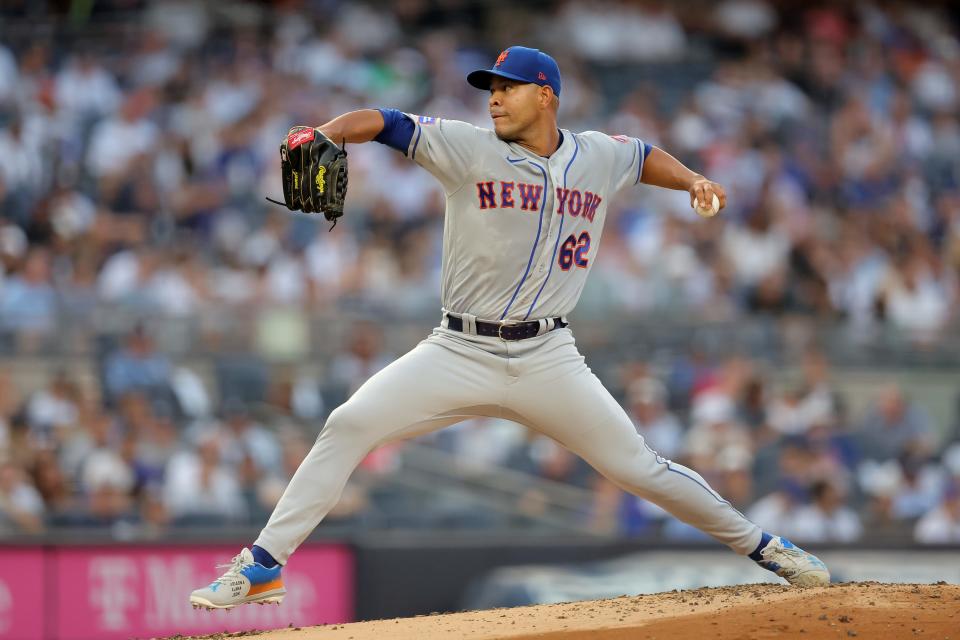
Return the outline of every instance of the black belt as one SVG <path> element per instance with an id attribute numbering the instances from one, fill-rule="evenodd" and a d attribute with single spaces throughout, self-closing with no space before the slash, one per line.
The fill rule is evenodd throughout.
<path id="1" fill-rule="evenodd" d="M 496 323 L 477 320 L 475 323 L 477 335 L 499 338 L 508 341 L 517 341 L 534 337 L 539 334 L 541 326 L 540 321 L 532 321 L 513 323 Z M 463 332 L 463 319 L 446 313 L 447 321 L 447 328 L 459 332 Z M 567 327 L 568 323 L 558 317 L 551 319 L 555 322 L 550 330 Z"/>

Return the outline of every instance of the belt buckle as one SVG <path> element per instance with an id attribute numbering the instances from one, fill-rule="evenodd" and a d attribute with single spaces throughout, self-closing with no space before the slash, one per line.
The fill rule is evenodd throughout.
<path id="1" fill-rule="evenodd" d="M 506 341 L 506 338 L 503 337 L 502 332 L 503 328 L 506 327 L 516 326 L 518 323 L 502 322 L 498 324 L 498 330 L 497 334 L 499 339 Z"/>

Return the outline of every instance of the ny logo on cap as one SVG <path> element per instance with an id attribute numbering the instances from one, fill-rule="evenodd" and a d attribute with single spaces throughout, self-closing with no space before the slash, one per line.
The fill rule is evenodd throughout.
<path id="1" fill-rule="evenodd" d="M 498 67 L 505 61 L 509 54 L 509 50 L 505 50 L 500 53 L 498 57 L 494 66 Z"/>
<path id="2" fill-rule="evenodd" d="M 538 73 L 538 79 L 542 81 L 547 81 L 546 74 L 542 71 Z"/>

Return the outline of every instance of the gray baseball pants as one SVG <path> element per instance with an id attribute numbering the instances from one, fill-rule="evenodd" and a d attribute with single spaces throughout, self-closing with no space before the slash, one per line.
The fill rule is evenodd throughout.
<path id="1" fill-rule="evenodd" d="M 377 446 L 427 433 L 475 416 L 490 416 L 516 421 L 556 440 L 624 490 L 655 503 L 679 519 L 702 530 L 742 555 L 750 554 L 760 542 L 761 530 L 719 496 L 697 472 L 665 459 L 646 446 L 626 413 L 587 366 L 569 329 L 557 329 L 529 339 L 513 342 L 452 331 L 440 326 L 418 346 L 370 378 L 350 399 L 333 411 L 312 448 L 295 473 L 256 543 L 283 564 L 336 504 L 349 477 L 365 456 Z"/>

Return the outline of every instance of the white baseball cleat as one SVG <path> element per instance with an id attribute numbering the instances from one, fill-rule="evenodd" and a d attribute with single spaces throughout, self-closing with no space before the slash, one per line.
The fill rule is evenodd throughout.
<path id="1" fill-rule="evenodd" d="M 814 555 L 801 549 L 785 538 L 773 535 L 767 545 L 751 556 L 759 565 L 783 578 L 793 586 L 826 586 L 830 584 L 830 574 L 825 564 Z M 756 555 L 760 556 L 759 560 Z"/>
<path id="2" fill-rule="evenodd" d="M 269 604 L 280 604 L 286 594 L 281 575 L 282 564 L 269 569 L 255 562 L 252 553 L 248 548 L 244 548 L 241 553 L 234 557 L 230 564 L 217 566 L 229 569 L 215 581 L 206 587 L 193 591 L 190 596 L 190 603 L 195 608 L 218 609 L 229 609 L 235 606 L 248 603 Z"/>

